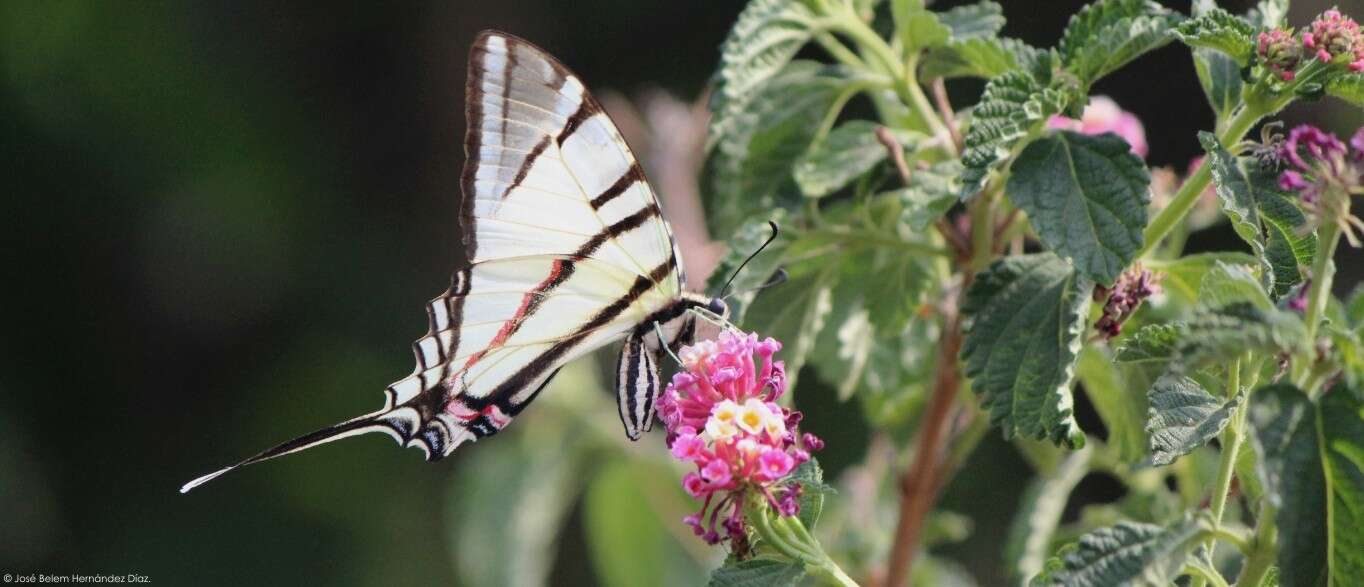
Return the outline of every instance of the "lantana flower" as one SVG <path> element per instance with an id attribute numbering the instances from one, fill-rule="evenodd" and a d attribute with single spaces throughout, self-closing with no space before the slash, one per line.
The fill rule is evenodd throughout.
<path id="1" fill-rule="evenodd" d="M 1357 22 L 1335 9 L 1330 9 L 1318 16 L 1311 25 L 1310 30 L 1304 32 L 1302 36 L 1303 47 L 1323 63 L 1345 63 L 1349 70 L 1356 72 L 1364 71 L 1364 37 Z"/>
<path id="2" fill-rule="evenodd" d="M 1287 191 L 1297 192 L 1305 208 L 1320 222 L 1337 222 L 1343 234 L 1352 246 L 1361 247 L 1360 239 L 1354 233 L 1355 228 L 1364 229 L 1364 221 L 1349 214 L 1350 196 L 1364 194 L 1364 128 L 1358 129 L 1347 145 L 1334 135 L 1311 125 L 1301 125 L 1291 130 L 1279 151 L 1278 161 L 1286 167 L 1278 178 L 1279 187 Z"/>
<path id="3" fill-rule="evenodd" d="M 1107 96 L 1093 96 L 1078 120 L 1057 115 L 1048 120 L 1048 128 L 1067 130 L 1089 135 L 1095 135 L 1111 132 L 1124 139 L 1130 146 L 1133 153 L 1143 158 L 1147 155 L 1149 149 L 1143 124 L 1136 115 L 1120 108 L 1117 103 Z"/>
<path id="4" fill-rule="evenodd" d="M 1297 40 L 1292 29 L 1274 29 L 1259 33 L 1257 38 L 1256 49 L 1259 60 L 1273 73 L 1283 81 L 1292 81 L 1296 76 L 1296 69 L 1302 59 L 1302 49 Z"/>
<path id="5" fill-rule="evenodd" d="M 1160 292 L 1159 276 L 1139 265 L 1126 272 L 1122 273 L 1111 288 L 1096 286 L 1094 293 L 1095 301 L 1105 301 L 1101 316 L 1095 324 L 1095 328 L 1104 340 L 1111 340 L 1120 334 L 1122 325 L 1140 306 L 1144 300 Z"/>
<path id="6" fill-rule="evenodd" d="M 772 358 L 782 345 L 771 337 L 760 341 L 756 334 L 725 329 L 715 340 L 706 340 L 682 348 L 679 353 L 682 370 L 675 374 L 659 401 L 659 415 L 666 425 L 671 456 L 696 468 L 684 476 L 682 484 L 687 493 L 703 502 L 701 509 L 683 520 L 712 545 L 723 540 L 744 540 L 743 508 L 746 498 L 754 491 L 785 517 L 798 514 L 801 486 L 787 479 L 798 465 L 810 459 L 809 451 L 822 449 L 823 442 L 811 434 L 800 434 L 797 429 L 802 414 L 775 403 L 786 392 L 785 364 Z"/>

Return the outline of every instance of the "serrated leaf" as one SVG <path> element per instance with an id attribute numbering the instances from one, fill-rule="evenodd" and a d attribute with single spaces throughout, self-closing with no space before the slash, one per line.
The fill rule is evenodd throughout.
<path id="1" fill-rule="evenodd" d="M 1245 265 L 1230 265 L 1219 261 L 1206 273 L 1199 288 L 1198 305 L 1204 308 L 1216 308 L 1238 303 L 1248 303 L 1261 310 L 1271 310 L 1274 306 L 1263 290 L 1259 282 Z"/>
<path id="2" fill-rule="evenodd" d="M 1198 519 L 1186 518 L 1166 527 L 1134 522 L 1123 522 L 1087 533 L 1076 543 L 1064 547 L 1048 565 L 1047 572 L 1033 581 L 1032 585 L 1055 585 L 1069 587 L 1106 587 L 1114 585 L 1142 585 L 1163 586 L 1171 584 L 1180 573 L 1189 552 L 1204 534 L 1204 530 Z"/>
<path id="3" fill-rule="evenodd" d="M 1011 575 L 1020 582 L 1041 573 L 1051 547 L 1052 539 L 1061 520 L 1067 502 L 1072 491 L 1089 471 L 1089 463 L 1093 450 L 1090 446 L 1070 454 L 1051 472 L 1030 481 L 1023 493 L 1018 511 L 1011 524 L 1005 548 L 1005 559 L 1008 563 Z"/>
<path id="4" fill-rule="evenodd" d="M 1131 153 L 1129 144 L 1112 133 L 1096 136 L 1064 131 L 1031 143 L 1014 161 L 1006 192 L 1011 201 L 1025 212 L 1046 246 L 1074 263 L 1077 269 L 1091 279 L 1102 284 L 1112 284 L 1141 248 L 1143 241 L 1142 231 L 1146 223 L 1150 175 L 1141 159 Z"/>
<path id="5" fill-rule="evenodd" d="M 1241 252 L 1211 252 L 1189 254 L 1173 260 L 1150 260 L 1146 262 L 1148 267 L 1160 273 L 1163 277 L 1161 284 L 1163 289 L 1168 293 L 1179 296 L 1185 303 L 1192 305 L 1198 301 L 1198 291 L 1207 272 L 1218 262 L 1234 265 L 1246 265 L 1253 266 L 1259 263 L 1255 257 Z"/>
<path id="6" fill-rule="evenodd" d="M 911 175 L 906 187 L 892 192 L 901 202 L 901 222 L 912 231 L 917 233 L 925 231 L 947 212 L 957 201 L 958 184 L 957 179 L 962 170 L 960 162 L 954 159 L 937 163 L 927 169 L 916 170 Z"/>
<path id="7" fill-rule="evenodd" d="M 1324 87 L 1327 94 L 1341 99 L 1357 107 L 1364 107 L 1364 73 L 1355 73 L 1351 74 L 1339 74 L 1329 80 Z"/>
<path id="8" fill-rule="evenodd" d="M 1077 374 L 1086 395 L 1098 413 L 1108 433 L 1107 443 L 1116 453 L 1119 460 L 1126 463 L 1137 463 L 1148 455 L 1145 429 L 1147 406 L 1145 389 L 1130 387 L 1131 377 L 1124 376 L 1117 364 L 1098 347 L 1088 346 L 1081 351 L 1077 365 Z"/>
<path id="9" fill-rule="evenodd" d="M 959 6 L 937 14 L 941 23 L 950 29 L 952 38 L 956 40 L 962 40 L 974 38 L 987 38 L 996 36 L 1006 23 L 1002 7 L 998 4 L 989 0 L 985 0 L 974 4 Z"/>
<path id="10" fill-rule="evenodd" d="M 1318 443 L 1318 427 L 1315 407 L 1304 393 L 1291 385 L 1279 384 L 1258 389 L 1252 396 L 1248 418 L 1254 430 L 1252 438 L 1256 452 L 1261 458 L 1259 467 L 1267 498 L 1279 509 L 1276 518 L 1279 534 L 1279 548 L 1277 560 L 1281 573 L 1281 584 L 1287 586 L 1320 584 L 1325 582 L 1327 550 L 1326 537 L 1327 492 Z"/>
<path id="11" fill-rule="evenodd" d="M 928 51 L 922 60 L 919 75 L 921 79 L 968 77 L 992 78 L 1012 70 L 1021 68 L 1037 59 L 1041 51 L 1020 40 L 1006 37 L 974 37 L 965 39 L 954 39 L 944 46 Z"/>
<path id="12" fill-rule="evenodd" d="M 1013 156 L 1027 145 L 1020 140 L 1039 132 L 1048 117 L 1062 112 L 1072 101 L 1072 96 L 1060 89 L 1048 87 L 1036 79 L 1030 71 L 1014 70 L 993 78 L 987 84 L 980 100 L 972 111 L 971 123 L 964 137 L 964 148 L 961 159 L 964 167 L 960 180 L 960 200 L 970 199 L 983 188 L 991 172 L 1002 170 Z M 1047 60 L 1054 61 L 1054 55 L 1048 54 Z"/>
<path id="13" fill-rule="evenodd" d="M 826 496 L 837 492 L 824 482 L 823 473 L 816 460 L 812 458 L 799 466 L 791 475 L 790 480 L 797 482 L 802 486 L 802 493 L 800 499 L 800 512 L 798 516 L 802 524 L 807 530 L 814 531 L 822 513 Z"/>
<path id="14" fill-rule="evenodd" d="M 790 277 L 786 283 L 762 291 L 747 310 L 742 323 L 743 328 L 782 340 L 781 358 L 785 361 L 789 388 L 794 388 L 796 380 L 824 326 L 831 309 L 832 290 L 838 267 L 828 258 L 789 267 Z"/>
<path id="15" fill-rule="evenodd" d="M 731 132 L 737 116 L 746 109 L 749 102 L 766 82 L 780 71 L 813 36 L 818 31 L 815 16 L 804 3 L 797 0 L 754 0 L 744 8 L 721 46 L 720 66 L 714 75 L 710 106 L 712 114 L 707 143 L 708 150 Z"/>
<path id="16" fill-rule="evenodd" d="M 1154 324 L 1145 326 L 1123 340 L 1115 354 L 1115 361 L 1122 363 L 1141 363 L 1162 366 L 1175 358 L 1179 345 L 1179 338 L 1182 332 L 1183 325 L 1178 323 L 1172 324 Z"/>
<path id="17" fill-rule="evenodd" d="M 899 38 L 907 53 L 913 53 L 923 49 L 944 44 L 951 38 L 952 31 L 940 21 L 938 14 L 926 9 L 923 0 L 892 0 L 892 13 Z"/>
<path id="18" fill-rule="evenodd" d="M 822 141 L 814 145 L 795 166 L 793 173 L 795 181 L 805 196 L 818 198 L 832 193 L 873 168 L 887 158 L 888 154 L 884 145 L 880 143 L 875 133 L 880 125 L 869 121 L 853 120 L 834 128 Z M 891 131 L 901 144 L 912 147 L 921 137 L 916 134 L 903 131 Z"/>
<path id="19" fill-rule="evenodd" d="M 795 585 L 804 575 L 803 567 L 795 563 L 765 558 L 757 558 L 725 565 L 712 572 L 708 585 L 710 587 L 781 587 Z"/>
<path id="20" fill-rule="evenodd" d="M 1274 293 L 1277 298 L 1287 295 L 1292 289 L 1304 282 L 1303 268 L 1312 266 L 1316 255 L 1318 242 L 1315 233 L 1309 225 L 1309 218 L 1280 191 L 1263 189 L 1257 192 L 1257 203 L 1266 236 L 1265 254 L 1274 276 Z"/>
<path id="21" fill-rule="evenodd" d="M 789 64 L 778 74 L 767 81 L 745 110 L 735 115 L 732 128 L 721 137 L 706 162 L 703 198 L 712 235 L 728 235 L 749 218 L 769 215 L 775 209 L 796 207 L 801 200 L 791 173 L 792 165 L 805 154 L 821 121 L 847 83 L 844 70 L 806 61 L 797 61 Z"/>
<path id="22" fill-rule="evenodd" d="M 1145 53 L 1160 47 L 1172 40 L 1172 29 L 1182 20 L 1179 15 L 1149 0 L 1100 0 L 1086 6 L 1072 17 L 1058 46 L 1066 69 L 1080 78 L 1083 84 L 1087 86 Z"/>
<path id="23" fill-rule="evenodd" d="M 1232 59 L 1238 66 L 1243 67 L 1248 63 L 1254 51 L 1254 42 L 1252 38 L 1255 32 L 1255 27 L 1245 20 L 1220 9 L 1213 9 L 1195 18 L 1186 20 L 1174 28 L 1174 35 L 1190 47 L 1210 49 L 1223 53 Z"/>
<path id="24" fill-rule="evenodd" d="M 1187 373 L 1190 369 L 1235 358 L 1246 352 L 1261 352 L 1272 355 L 1305 351 L 1306 327 L 1297 314 L 1276 309 L 1262 309 L 1247 301 L 1212 309 L 1201 309 L 1192 314 L 1182 329 L 1177 365 Z"/>
<path id="25" fill-rule="evenodd" d="M 1191 452 L 1217 436 L 1230 421 L 1240 403 L 1240 394 L 1226 401 L 1215 398 L 1195 380 L 1184 376 L 1169 374 L 1158 379 L 1150 390 L 1148 397 L 1150 407 L 1146 429 L 1150 437 L 1151 460 L 1154 465 L 1160 466 L 1172 463 L 1178 458 Z"/>
<path id="26" fill-rule="evenodd" d="M 1079 275 L 1063 260 L 1049 252 L 1001 259 L 977 276 L 964 297 L 961 311 L 969 320 L 961 353 L 965 371 L 995 425 L 1002 427 L 1006 438 L 1021 435 L 1066 444 L 1073 448 L 1083 446 L 1084 436 L 1073 418 L 1071 390 L 1076 359 L 1081 345 L 1093 284 Z"/>
<path id="27" fill-rule="evenodd" d="M 1211 133 L 1201 132 L 1199 138 L 1208 154 L 1208 160 L 1221 207 L 1239 236 L 1250 245 L 1264 270 L 1262 280 L 1276 297 L 1286 294 L 1293 286 L 1302 282 L 1302 275 L 1298 265 L 1298 258 L 1308 258 L 1315 253 L 1315 237 L 1298 236 L 1297 234 L 1273 236 L 1273 232 L 1283 232 L 1277 225 L 1272 225 L 1271 235 L 1267 236 L 1262 226 L 1262 217 L 1272 214 L 1279 224 L 1294 231 L 1305 221 L 1300 212 L 1295 216 L 1285 194 L 1279 189 L 1273 175 L 1264 170 L 1254 158 L 1237 158 L 1224 149 Z M 1281 240 L 1274 250 L 1270 250 L 1270 237 Z M 1269 211 L 1262 216 L 1262 208 Z"/>
<path id="28" fill-rule="evenodd" d="M 1219 117 L 1227 117 L 1240 102 L 1244 83 L 1241 77 L 1241 67 L 1229 57 L 1219 52 L 1209 49 L 1194 49 L 1193 54 L 1197 76 L 1210 105 Z"/>

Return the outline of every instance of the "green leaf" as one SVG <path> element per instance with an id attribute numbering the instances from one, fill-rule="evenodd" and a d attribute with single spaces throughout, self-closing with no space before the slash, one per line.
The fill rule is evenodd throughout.
<path id="1" fill-rule="evenodd" d="M 1330 491 L 1327 521 L 1330 549 L 1328 564 L 1333 584 L 1343 585 L 1352 583 L 1364 576 L 1364 476 L 1364 404 L 1359 397 L 1343 385 L 1338 385 L 1321 398 L 1319 412 L 1321 427 L 1320 443 L 1324 458 L 1325 478 Z"/>
<path id="2" fill-rule="evenodd" d="M 1157 380 L 1148 395 L 1150 407 L 1146 429 L 1150 437 L 1151 460 L 1154 465 L 1160 466 L 1172 463 L 1178 458 L 1191 452 L 1217 436 L 1230 421 L 1240 403 L 1240 394 L 1225 402 L 1215 398 L 1195 380 L 1184 376 L 1169 374 Z"/>
<path id="3" fill-rule="evenodd" d="M 1125 463 L 1137 463 L 1147 456 L 1147 447 L 1145 425 L 1147 405 L 1144 389 L 1132 387 L 1129 383 L 1132 378 L 1124 375 L 1117 364 L 1096 346 L 1088 346 L 1081 351 L 1077 365 L 1077 374 L 1086 395 L 1090 400 L 1108 432 L 1107 443 L 1116 452 L 1119 460 Z"/>
<path id="4" fill-rule="evenodd" d="M 1364 283 L 1357 285 L 1350 295 L 1346 299 L 1344 306 L 1344 310 L 1349 324 L 1356 327 L 1364 325 Z"/>
<path id="5" fill-rule="evenodd" d="M 964 168 L 961 176 L 960 199 L 970 199 L 983 188 L 992 171 L 1001 171 L 1007 166 L 1011 158 L 1026 146 L 1025 138 L 1039 133 L 1048 117 L 1063 112 L 1072 101 L 1072 95 L 1058 88 L 1051 88 L 1039 81 L 1028 71 L 1014 70 L 991 79 L 987 84 L 980 100 L 972 111 L 971 122 L 964 138 L 964 150 L 961 158 Z M 1047 59 L 1054 62 L 1055 56 L 1049 53 Z"/>
<path id="6" fill-rule="evenodd" d="M 926 169 L 917 170 L 912 173 L 906 187 L 892 192 L 899 198 L 901 205 L 901 222 L 914 232 L 925 232 L 956 203 L 958 188 L 957 179 L 962 169 L 959 161 L 953 159 L 937 163 Z"/>
<path id="7" fill-rule="evenodd" d="M 765 558 L 756 558 L 729 564 L 712 571 L 708 587 L 771 587 L 795 585 L 804 575 L 803 566 L 791 562 Z"/>
<path id="8" fill-rule="evenodd" d="M 1289 0 L 1262 0 L 1246 15 L 1252 25 L 1258 28 L 1271 28 L 1285 25 L 1289 9 Z"/>
<path id="9" fill-rule="evenodd" d="M 814 145 L 796 165 L 793 172 L 795 181 L 805 196 L 818 198 L 832 193 L 873 168 L 886 159 L 888 154 L 884 145 L 879 142 L 875 132 L 880 125 L 866 120 L 854 120 L 845 123 L 832 130 L 824 140 Z M 919 136 L 905 131 L 891 131 L 902 144 L 911 146 L 918 142 Z"/>
<path id="10" fill-rule="evenodd" d="M 1255 265 L 1259 262 L 1255 257 L 1239 252 L 1213 252 L 1191 254 L 1172 260 L 1149 260 L 1145 262 L 1148 267 L 1163 274 L 1162 286 L 1167 292 L 1179 296 L 1187 305 L 1194 305 L 1198 300 L 1198 291 L 1207 272 L 1218 262 L 1234 265 Z"/>
<path id="11" fill-rule="evenodd" d="M 745 329 L 762 333 L 783 342 L 781 357 L 785 362 L 789 388 L 794 388 L 796 380 L 825 324 L 832 307 L 831 298 L 838 267 L 833 259 L 824 258 L 789 267 L 790 277 L 786 283 L 763 290 L 747 310 L 742 323 Z"/>
<path id="12" fill-rule="evenodd" d="M 1179 345 L 1179 338 L 1183 330 L 1183 324 L 1153 324 L 1145 326 L 1123 340 L 1115 354 L 1115 361 L 1122 363 L 1132 363 L 1153 364 L 1162 367 L 1175 358 Z"/>
<path id="13" fill-rule="evenodd" d="M 1304 393 L 1291 385 L 1279 384 L 1258 389 L 1252 396 L 1248 416 L 1254 430 L 1252 438 L 1256 452 L 1261 457 L 1260 470 L 1267 497 L 1279 510 L 1276 518 L 1279 534 L 1278 561 L 1281 583 L 1286 586 L 1323 584 L 1327 570 L 1327 549 L 1326 532 L 1327 492 L 1318 443 L 1318 428 L 1315 407 Z"/>
<path id="14" fill-rule="evenodd" d="M 1142 585 L 1163 586 L 1172 584 L 1184 565 L 1189 552 L 1206 532 L 1199 520 L 1187 517 L 1166 527 L 1134 522 L 1123 522 L 1085 534 L 1077 542 L 1061 549 L 1048 565 L 1047 572 L 1033 580 L 1032 585 L 1053 585 L 1069 587 L 1106 587 L 1114 585 Z"/>
<path id="15" fill-rule="evenodd" d="M 940 21 L 938 14 L 926 9 L 923 0 L 892 0 L 892 13 L 900 40 L 907 53 L 913 53 L 923 49 L 944 44 L 951 38 L 952 31 Z"/>
<path id="16" fill-rule="evenodd" d="M 1192 53 L 1198 78 L 1210 105 L 1219 118 L 1229 116 L 1233 110 L 1240 102 L 1244 83 L 1241 77 L 1241 68 L 1234 60 L 1219 52 L 1208 49 L 1194 49 Z"/>
<path id="17" fill-rule="evenodd" d="M 1086 87 L 1143 54 L 1162 46 L 1172 39 L 1171 30 L 1182 20 L 1179 15 L 1149 0 L 1099 0 L 1082 9 L 1072 17 L 1058 46 L 1066 69 L 1077 76 Z"/>
<path id="18" fill-rule="evenodd" d="M 1129 144 L 1112 133 L 1095 136 L 1065 131 L 1032 142 L 1016 159 L 1007 186 L 1007 194 L 1012 202 L 1027 213 L 1030 221 L 1047 247 L 1073 262 L 1078 270 L 1096 282 L 1110 285 L 1133 259 L 1143 243 L 1142 231 L 1146 223 L 1150 176 L 1142 160 L 1131 153 Z"/>
<path id="19" fill-rule="evenodd" d="M 1260 310 L 1271 310 L 1274 306 L 1263 290 L 1258 280 L 1242 265 L 1229 265 L 1219 261 L 1205 274 L 1199 289 L 1199 307 L 1208 308 L 1215 308 L 1237 303 L 1248 303 Z"/>
<path id="20" fill-rule="evenodd" d="M 805 154 L 821 122 L 849 81 L 842 69 L 805 61 L 789 63 L 779 74 L 768 80 L 744 111 L 734 117 L 732 128 L 719 137 L 717 146 L 710 154 L 706 163 L 703 198 L 712 235 L 729 235 L 748 219 L 768 216 L 775 208 L 792 208 L 802 202 L 790 171 L 795 163 Z"/>
<path id="21" fill-rule="evenodd" d="M 1044 438 L 1076 448 L 1083 446 L 1084 436 L 1073 418 L 1071 388 L 1077 354 L 1080 350 L 1093 284 L 1077 274 L 1066 262 L 1051 253 L 1002 258 L 976 277 L 963 299 L 962 312 L 969 320 L 961 353 L 966 372 L 994 423 L 1002 428 L 1007 439 L 1019 434 L 1040 439 Z"/>
<path id="22" fill-rule="evenodd" d="M 1256 31 L 1250 23 L 1221 9 L 1214 9 L 1197 17 L 1180 23 L 1174 30 L 1174 35 L 1187 45 L 1194 48 L 1204 48 L 1217 51 L 1228 56 L 1240 67 L 1244 67 L 1249 61 L 1254 51 L 1254 42 L 1252 37 Z"/>
<path id="23" fill-rule="evenodd" d="M 1204 308 L 1195 312 L 1185 324 L 1180 335 L 1181 343 L 1177 364 L 1185 372 L 1207 364 L 1224 362 L 1248 352 L 1259 352 L 1271 354 L 1306 352 L 1306 328 L 1298 314 L 1274 309 L 1262 309 L 1247 301 L 1212 309 Z"/>
<path id="24" fill-rule="evenodd" d="M 816 527 L 822 512 L 826 496 L 837 492 L 824 482 L 822 470 L 815 459 L 811 458 L 796 469 L 789 478 L 802 486 L 799 519 L 805 528 L 813 532 Z"/>
<path id="25" fill-rule="evenodd" d="M 942 24 L 948 27 L 954 40 L 962 40 L 976 38 L 991 38 L 996 36 L 1006 23 L 1002 7 L 997 3 L 987 0 L 978 3 L 960 6 L 939 13 L 938 17 Z"/>
<path id="26" fill-rule="evenodd" d="M 796 0 L 754 0 L 744 8 L 721 47 L 720 65 L 713 78 L 710 108 L 712 115 L 707 146 L 708 151 L 719 140 L 733 131 L 736 117 L 746 110 L 749 102 L 767 81 L 778 73 L 817 32 L 816 18 L 803 2 Z"/>
<path id="27" fill-rule="evenodd" d="M 588 547 L 597 576 L 603 585 L 621 587 L 638 584 L 641 577 L 654 577 L 663 566 L 665 548 L 671 547 L 657 517 L 649 506 L 651 501 L 641 488 L 641 476 L 631 472 L 639 464 L 628 464 L 623 461 L 614 461 L 596 475 L 588 487 L 583 505 L 583 518 Z"/>
<path id="28" fill-rule="evenodd" d="M 1288 195 L 1279 190 L 1272 173 L 1264 170 L 1254 158 L 1237 158 L 1224 149 L 1211 133 L 1201 132 L 1199 138 L 1208 154 L 1213 179 L 1222 208 L 1238 235 L 1249 244 L 1264 270 L 1262 279 L 1276 297 L 1284 295 L 1303 279 L 1299 266 L 1305 259 L 1309 265 L 1316 248 L 1315 237 L 1300 236 L 1295 232 L 1307 221 L 1287 199 Z M 1270 228 L 1268 236 L 1261 227 L 1262 211 Z M 1271 240 L 1278 241 L 1271 250 Z"/>
<path id="29" fill-rule="evenodd" d="M 1329 80 L 1324 87 L 1327 94 L 1341 99 L 1357 107 L 1364 107 L 1364 73 L 1354 73 L 1350 74 L 1339 74 Z"/>
<path id="30" fill-rule="evenodd" d="M 1026 487 L 1020 500 L 1019 510 L 1011 524 L 1005 548 L 1005 558 L 1014 579 L 1025 580 L 1041 572 L 1051 548 L 1051 542 L 1060 523 L 1067 502 L 1072 491 L 1090 470 L 1089 463 L 1093 450 L 1091 446 L 1069 454 L 1051 473 L 1033 479 Z"/>
<path id="31" fill-rule="evenodd" d="M 707 282 L 706 291 L 712 296 L 719 296 L 727 280 L 733 275 L 735 280 L 731 286 L 733 294 L 727 301 L 730 311 L 730 320 L 737 324 L 743 323 L 747 308 L 757 294 L 756 288 L 769 280 L 782 264 L 785 251 L 792 243 L 789 231 L 780 232 L 777 238 L 759 255 L 751 260 L 741 273 L 734 273 L 771 235 L 770 220 L 781 226 L 787 215 L 781 210 L 775 210 L 769 218 L 758 218 L 747 221 L 729 239 L 727 252 L 720 260 Z"/>
<path id="32" fill-rule="evenodd" d="M 1038 59 L 1041 51 L 1020 40 L 1006 37 L 975 37 L 964 39 L 955 39 L 943 46 L 928 51 L 920 63 L 919 79 L 968 77 L 991 78 L 1022 67 Z"/>

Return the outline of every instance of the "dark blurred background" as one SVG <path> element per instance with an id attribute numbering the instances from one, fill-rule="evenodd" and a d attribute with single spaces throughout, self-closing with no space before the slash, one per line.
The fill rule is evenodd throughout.
<path id="1" fill-rule="evenodd" d="M 426 328 L 421 305 L 446 287 L 450 268 L 460 255 L 454 217 L 462 158 L 464 64 L 469 43 L 480 29 L 499 28 L 537 42 L 575 69 L 591 87 L 633 94 L 658 86 L 690 101 L 701 92 L 741 2 L 505 0 L 490 2 L 283 5 L 265 2 L 187 2 L 164 5 L 83 2 L 0 3 L 0 119 L 6 196 L 0 218 L 0 246 L 7 269 L 0 353 L 0 573 L 141 573 L 162 584 L 461 584 L 458 552 L 479 548 L 480 528 L 462 527 L 453 480 L 480 473 L 468 456 L 515 433 L 465 449 L 435 466 L 377 436 L 347 441 L 234 474 L 185 496 L 175 492 L 184 481 L 278 441 L 380 406 L 382 387 L 412 370 L 407 344 Z M 1193 132 L 1212 126 L 1185 48 L 1170 45 L 1097 86 L 1144 120 L 1153 163 L 1182 169 L 1200 151 Z M 1007 444 L 991 439 L 948 492 L 949 507 L 976 517 L 973 537 L 949 551 L 987 584 L 996 581 L 1000 542 L 1028 469 Z M 1009 0 L 1007 34 L 1051 46 L 1079 1 Z M 553 566 L 557 583 L 592 582 L 599 578 L 585 561 L 575 506 Z M 1338 101 L 1292 107 L 1283 117 L 1348 132 L 1364 118 Z M 825 420 L 822 431 L 834 444 L 825 464 L 833 475 L 858 457 L 864 429 Z M 1241 248 L 1225 225 L 1194 236 L 1193 248 Z M 1360 253 L 1341 247 L 1342 290 L 1360 277 Z M 1332 2 L 1298 1 L 1289 20 L 1300 25 Z M 951 88 L 959 103 L 969 103 L 981 84 L 966 81 Z M 1364 16 L 1364 1 L 1340 2 L 1346 12 Z M 1222 2 L 1241 12 L 1250 2 Z"/>

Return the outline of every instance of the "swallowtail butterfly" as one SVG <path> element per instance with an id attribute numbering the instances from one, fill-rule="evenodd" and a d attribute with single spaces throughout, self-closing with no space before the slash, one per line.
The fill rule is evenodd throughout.
<path id="1" fill-rule="evenodd" d="M 496 434 L 530 404 L 564 363 L 623 338 L 616 376 L 619 415 L 629 438 L 637 439 L 650 428 L 660 384 L 659 355 L 665 345 L 673 349 L 691 341 L 697 327 L 695 307 L 723 316 L 724 302 L 683 291 L 684 277 L 676 242 L 640 166 L 610 119 L 577 77 L 553 57 L 531 43 L 508 34 L 490 31 L 479 34 L 471 49 L 466 90 L 466 155 L 459 212 L 467 261 L 454 273 L 450 288 L 427 305 L 429 331 L 413 345 L 417 366 L 412 374 L 388 386 L 383 408 L 283 443 L 182 486 L 183 493 L 234 469 L 365 432 L 385 432 L 404 446 L 419 446 L 431 462 L 447 456 L 464 442 Z"/>

